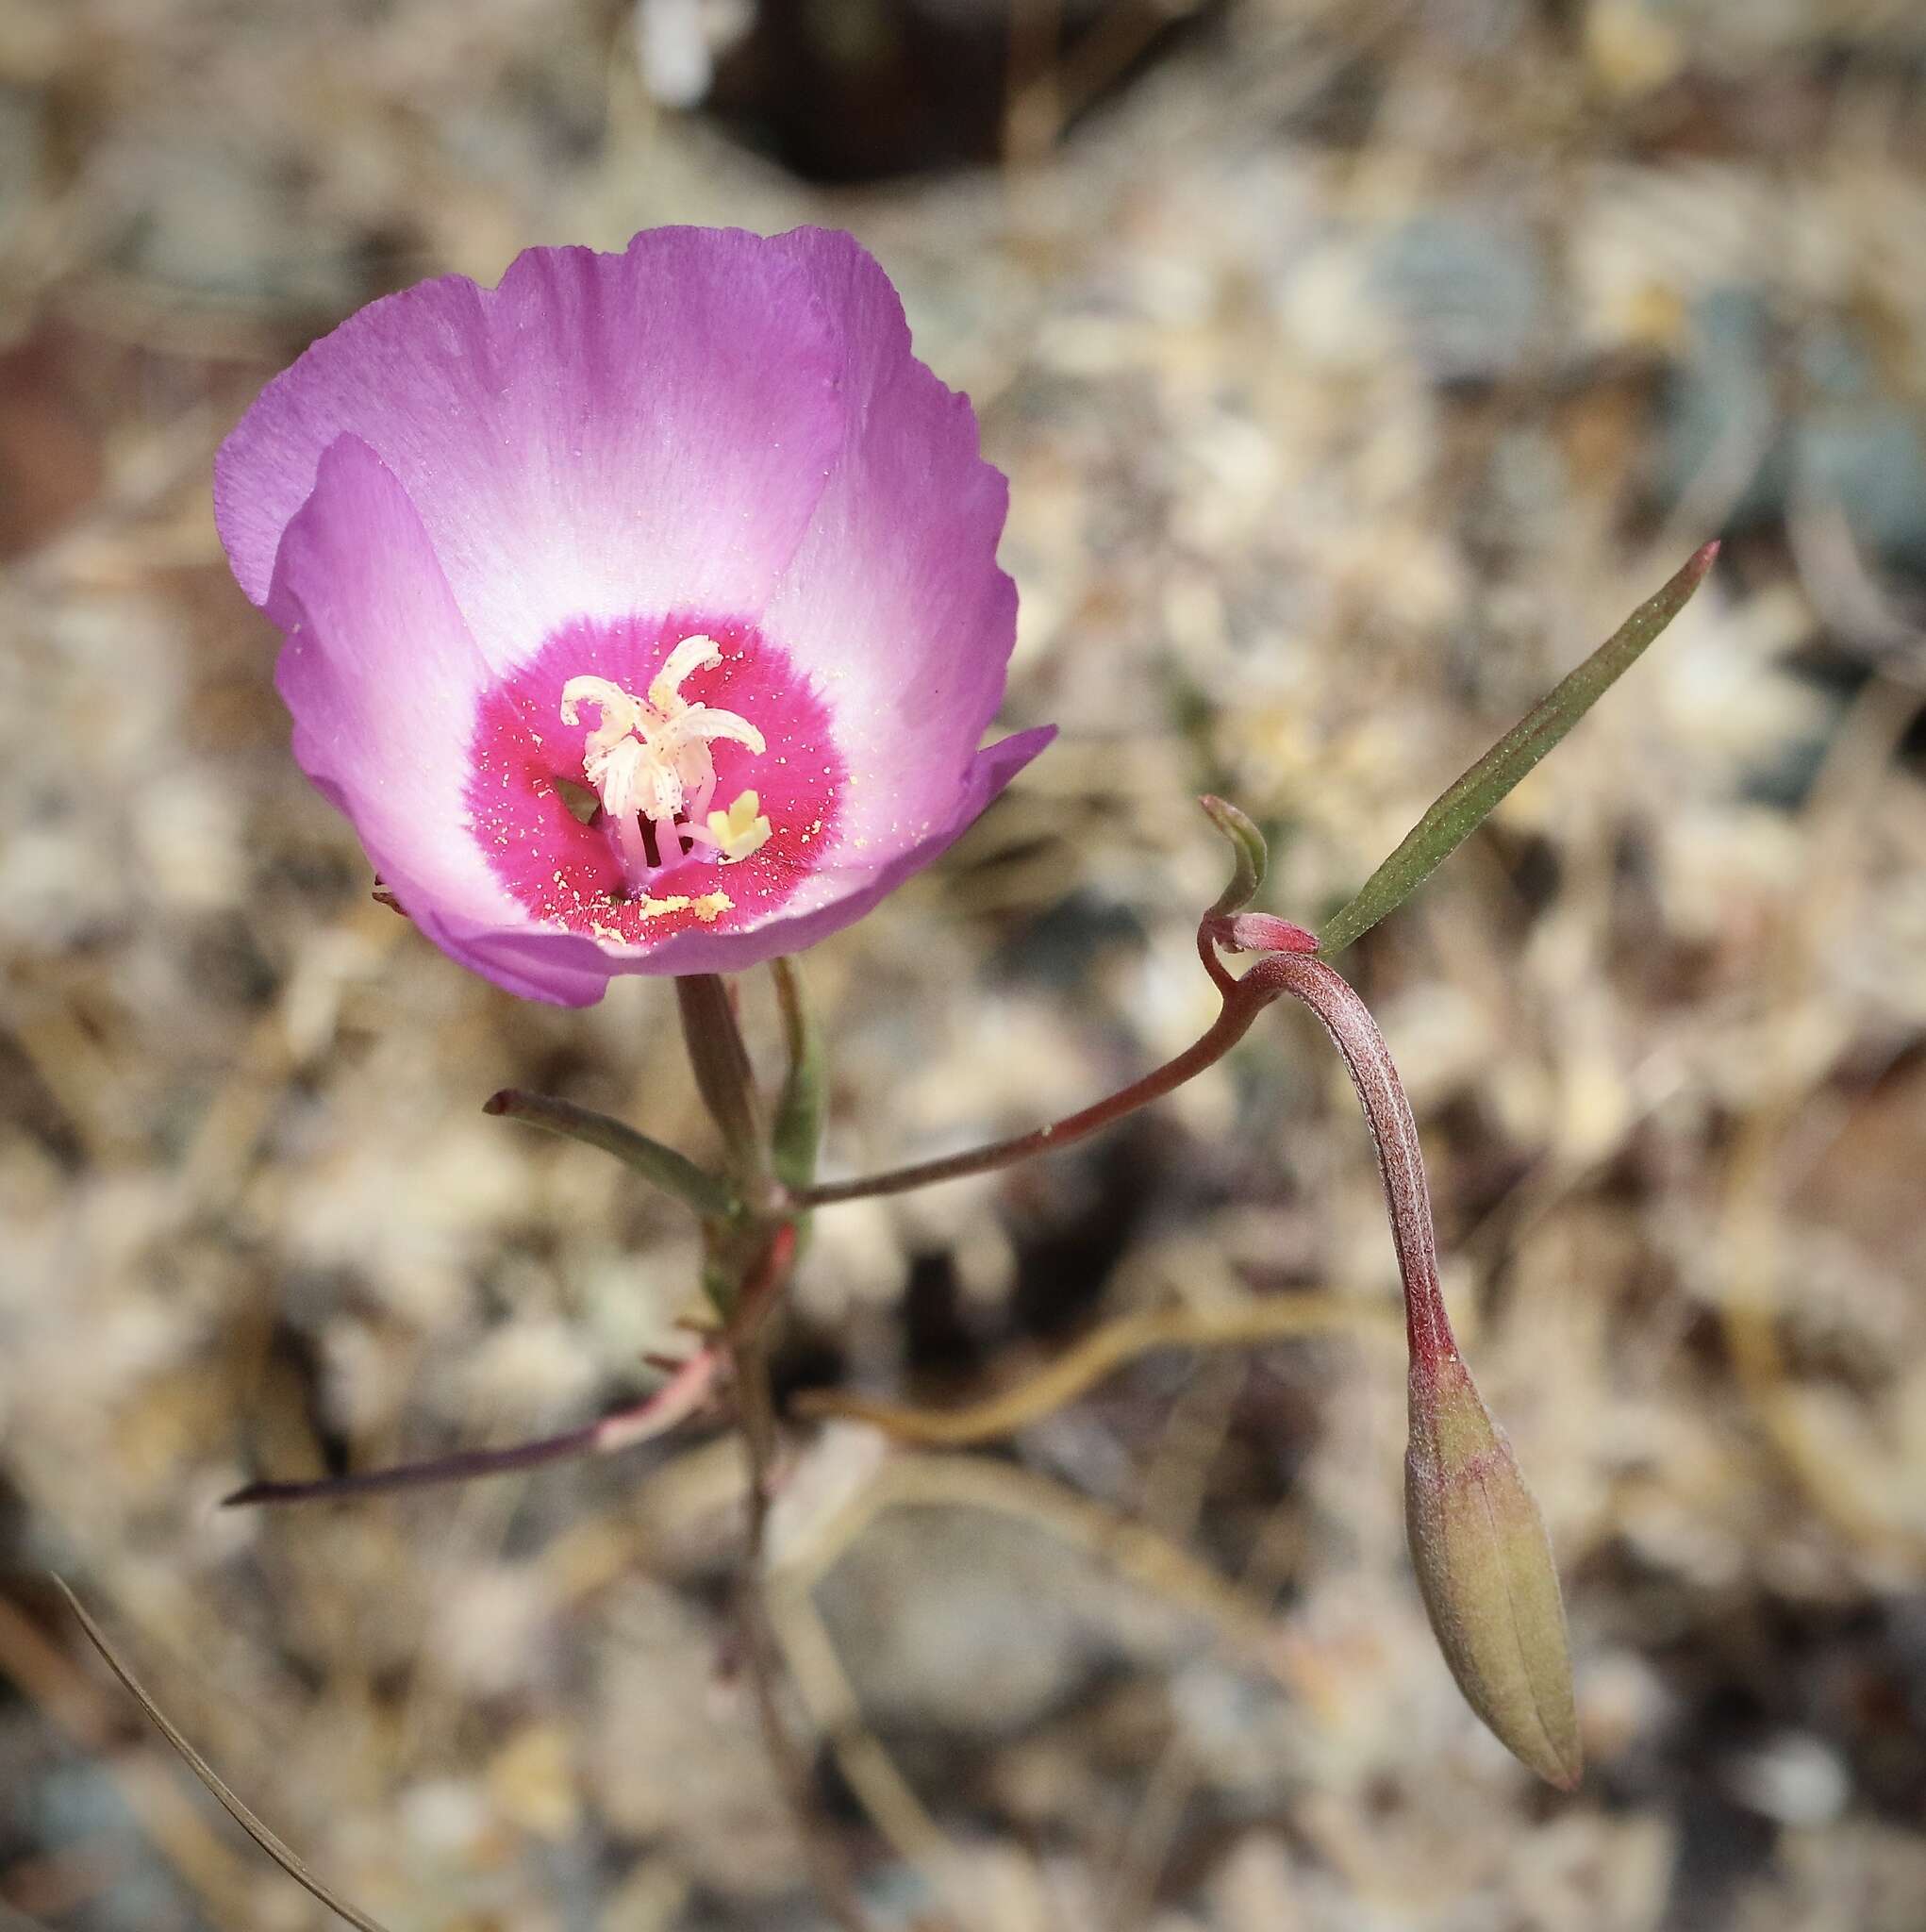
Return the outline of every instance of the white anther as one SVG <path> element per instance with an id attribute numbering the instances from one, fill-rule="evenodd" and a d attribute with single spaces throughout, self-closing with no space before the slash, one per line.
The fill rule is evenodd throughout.
<path id="1" fill-rule="evenodd" d="M 606 810 L 613 817 L 624 817 L 644 809 L 642 793 L 647 790 L 646 750 L 639 741 L 626 737 L 602 752 L 590 748 L 585 758 L 585 773 L 602 799 Z"/>
<path id="2" fill-rule="evenodd" d="M 672 728 L 697 733 L 706 741 L 726 740 L 741 743 L 757 757 L 766 751 L 766 741 L 758 728 L 739 715 L 697 703 L 688 707 L 672 724 Z"/>
<path id="3" fill-rule="evenodd" d="M 722 662 L 722 652 L 713 640 L 704 635 L 694 635 L 681 641 L 672 650 L 648 689 L 648 702 L 658 713 L 671 714 L 682 702 L 679 696 L 680 684 L 696 669 L 711 667 Z"/>
<path id="4" fill-rule="evenodd" d="M 579 705 L 590 702 L 599 708 L 599 720 L 585 744 L 585 753 L 605 752 L 639 727 L 642 708 L 622 689 L 609 681 L 593 675 L 580 675 L 569 680 L 563 690 L 560 712 L 563 722 L 573 727 L 579 723 Z"/>

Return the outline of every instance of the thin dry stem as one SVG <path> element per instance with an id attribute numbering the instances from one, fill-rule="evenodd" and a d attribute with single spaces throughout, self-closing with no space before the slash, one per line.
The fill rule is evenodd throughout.
<path id="1" fill-rule="evenodd" d="M 251 1484 L 223 1499 L 223 1507 L 347 1500 L 412 1488 L 462 1483 L 539 1467 L 556 1461 L 614 1454 L 666 1433 L 700 1409 L 711 1394 L 722 1359 L 714 1350 L 704 1350 L 678 1368 L 665 1385 L 639 1402 L 583 1426 L 553 1436 L 498 1449 L 473 1451 L 344 1476 Z"/>
<path id="2" fill-rule="evenodd" d="M 1079 1398 L 1089 1388 L 1129 1361 L 1156 1351 L 1174 1347 L 1215 1348 L 1340 1329 L 1396 1333 L 1386 1312 L 1336 1297 L 1309 1293 L 1268 1297 L 1226 1307 L 1176 1307 L 1137 1313 L 1106 1322 L 1034 1376 L 984 1401 L 955 1409 L 929 1410 L 844 1392 L 812 1391 L 795 1399 L 799 1413 L 865 1422 L 898 1440 L 938 1446 L 960 1447 L 998 1440 L 1031 1425 Z"/>
<path id="3" fill-rule="evenodd" d="M 849 1863 L 817 1801 L 812 1768 L 797 1744 L 778 1705 L 780 1663 L 763 1598 L 767 1537 L 776 1448 L 776 1429 L 766 1358 L 759 1340 L 752 1336 L 734 1344 L 733 1357 L 744 1451 L 748 1466 L 747 1531 L 736 1594 L 742 1654 L 765 1745 L 798 1832 L 818 1897 L 845 1932 L 872 1932 L 859 1902 Z"/>
<path id="4" fill-rule="evenodd" d="M 794 1191 L 794 1202 L 804 1208 L 905 1191 L 1005 1167 L 1077 1143 L 1169 1093 L 1220 1059 L 1238 1042 L 1277 991 L 1265 979 L 1263 964 L 1237 980 L 1224 979 L 1224 1006 L 1213 1025 L 1191 1046 L 1148 1074 L 1083 1109 L 1037 1129 L 963 1153 L 850 1180 L 819 1184 Z"/>
<path id="5" fill-rule="evenodd" d="M 385 1927 L 335 1892 L 239 1798 L 160 1708 L 116 1653 L 104 1633 L 64 1580 L 54 1577 L 91 1643 L 188 1768 L 263 1852 L 300 1886 L 359 1932 L 387 1932 Z"/>
<path id="6" fill-rule="evenodd" d="M 117 1721 L 104 1691 L 12 1604 L 0 1597 L 0 1677 L 8 1681 L 81 1750 L 99 1757 L 143 1834 L 216 1924 L 238 1925 L 245 1919 L 245 1887 L 240 1861 L 174 1779 L 146 1754 L 115 1750 Z"/>

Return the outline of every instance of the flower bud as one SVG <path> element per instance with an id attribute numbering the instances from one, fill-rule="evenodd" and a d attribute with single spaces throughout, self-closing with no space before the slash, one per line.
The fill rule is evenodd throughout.
<path id="1" fill-rule="evenodd" d="M 1501 1426 L 1486 1408 L 1454 1347 L 1415 1348 L 1409 1385 L 1409 1439 L 1406 1460 L 1407 1527 L 1415 1569 L 1435 1635 L 1463 1695 L 1501 1741 L 1530 1768 L 1560 1789 L 1574 1788 L 1583 1769 L 1565 1619 L 1558 1580 L 1543 1523 Z"/>
<path id="2" fill-rule="evenodd" d="M 1439 1287 L 1435 1232 L 1418 1128 L 1384 1038 L 1356 992 L 1320 958 L 1291 946 L 1270 954 L 1226 992 L 1242 1002 L 1286 992 L 1315 1011 L 1343 1058 L 1370 1127 L 1404 1292 L 1410 1358 L 1407 1525 L 1416 1571 L 1436 1637 L 1465 1698 L 1506 1747 L 1552 1784 L 1570 1790 L 1581 1775 L 1581 1757 L 1563 1607 L 1548 1539 L 1504 1436 L 1486 1407 L 1458 1352 Z M 1202 943 L 1227 923 L 1214 911 L 1200 927 Z"/>

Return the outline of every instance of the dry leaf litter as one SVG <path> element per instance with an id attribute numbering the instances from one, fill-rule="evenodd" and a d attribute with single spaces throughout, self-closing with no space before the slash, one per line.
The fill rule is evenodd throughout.
<path id="1" fill-rule="evenodd" d="M 946 1150 L 1064 1111 L 1187 1041 L 1213 1010 L 1188 936 L 1224 865 L 1195 794 L 1233 796 L 1272 834 L 1270 908 L 1313 922 L 1349 893 L 1440 787 L 1710 533 L 1733 539 L 1717 575 L 1660 646 L 1421 896 L 1347 960 L 1402 1059 L 1430 1146 L 1453 1312 L 1543 1501 L 1567 1576 L 1591 1774 L 1569 1801 L 1539 1791 L 1474 1724 L 1429 1641 L 1402 1541 L 1394 1277 L 1373 1169 L 1340 1072 L 1311 1026 L 1282 1017 L 1180 1096 L 1087 1149 L 999 1178 L 820 1214 L 777 1363 L 784 1391 L 848 1387 L 942 1407 L 1005 1388 L 1123 1314 L 1319 1292 L 1338 1306 L 1322 1334 L 1142 1358 L 982 1451 L 903 1450 L 851 1424 L 802 1429 L 772 1545 L 776 1620 L 832 1816 L 879 1927 L 1272 1932 L 1926 1926 L 1926 25 L 1905 0 L 1253 0 L 1185 6 L 981 4 L 530 0 L 252 6 L 223 0 L 15 0 L 0 18 L 0 1903 L 51 1927 L 296 1929 L 320 1916 L 192 1790 L 78 1644 L 41 1573 L 72 1575 L 182 1727 L 318 1869 L 393 1927 L 804 1928 L 822 1924 L 726 1640 L 741 1465 L 713 1423 L 613 1461 L 356 1507 L 241 1516 L 214 1507 L 238 1482 L 515 1440 L 638 1394 L 689 1307 L 693 1230 L 600 1156 L 479 1114 L 498 1085 L 550 1090 L 706 1148 L 662 985 L 631 981 L 586 1014 L 521 1006 L 459 973 L 377 904 L 353 839 L 293 768 L 265 627 L 225 576 L 207 499 L 211 450 L 256 388 L 307 341 L 374 293 L 448 269 L 493 279 L 517 247 L 682 221 L 851 226 L 903 287 L 922 356 L 974 398 L 1013 496 L 1005 556 L 1024 598 L 1009 723 L 1061 721 L 1064 738 L 945 864 L 805 962 L 836 1046 L 834 1172 Z"/>

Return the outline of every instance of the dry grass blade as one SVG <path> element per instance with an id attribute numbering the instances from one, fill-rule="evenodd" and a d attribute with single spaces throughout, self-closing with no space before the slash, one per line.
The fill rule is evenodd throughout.
<path id="1" fill-rule="evenodd" d="M 389 1932 L 387 1928 L 335 1893 L 229 1788 L 154 1701 L 111 1647 L 106 1636 L 65 1580 L 56 1575 L 52 1579 L 66 1598 L 85 1634 L 117 1678 L 197 1778 L 256 1843 L 301 1887 L 359 1932 Z"/>
<path id="2" fill-rule="evenodd" d="M 1032 1378 L 982 1403 L 952 1410 L 924 1410 L 850 1394 L 812 1391 L 792 1404 L 799 1414 L 862 1421 L 901 1441 L 960 1447 L 1006 1437 L 1068 1405 L 1121 1365 L 1143 1354 L 1172 1347 L 1218 1347 L 1341 1329 L 1369 1331 L 1376 1327 L 1394 1339 L 1399 1332 L 1393 1315 L 1327 1295 L 1267 1297 L 1231 1307 L 1178 1307 L 1126 1316 L 1104 1324 Z"/>

